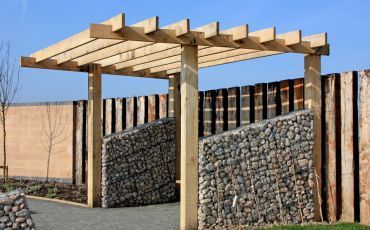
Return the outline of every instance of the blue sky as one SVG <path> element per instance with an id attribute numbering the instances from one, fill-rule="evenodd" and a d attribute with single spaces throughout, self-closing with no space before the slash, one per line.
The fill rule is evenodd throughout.
<path id="1" fill-rule="evenodd" d="M 90 23 L 98 23 L 112 17 L 121 12 L 126 13 L 126 23 L 131 24 L 150 17 L 159 16 L 161 26 L 175 22 L 189 17 L 193 28 L 215 21 L 220 21 L 221 30 L 247 23 L 251 31 L 276 26 L 278 33 L 301 29 L 304 35 L 327 32 L 332 54 L 328 57 L 323 57 L 322 68 L 323 73 L 331 73 L 352 70 L 370 69 L 370 0 L 314 0 L 308 1 L 286 0 L 232 0 L 228 1 L 214 0 L 182 0 L 178 1 L 152 0 L 123 1 L 111 0 L 64 0 L 60 1 L 40 0 L 0 0 L 0 41 L 11 41 L 12 54 L 17 60 L 20 55 L 27 56 L 32 53 L 87 28 Z M 303 75 L 303 55 L 287 54 L 261 59 L 257 59 L 199 70 L 199 90 L 246 85 L 299 77 Z M 16 102 L 49 101 L 74 100 L 87 98 L 87 74 L 22 68 L 21 73 L 22 88 Z M 122 97 L 138 95 L 147 95 L 167 92 L 167 80 L 143 79 L 104 75 L 103 80 L 103 97 Z"/>

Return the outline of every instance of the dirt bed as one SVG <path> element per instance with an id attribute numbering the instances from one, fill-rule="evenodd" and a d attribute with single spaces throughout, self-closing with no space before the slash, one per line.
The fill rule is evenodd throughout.
<path id="1" fill-rule="evenodd" d="M 86 203 L 86 185 L 76 185 L 64 183 L 56 182 L 48 182 L 25 180 L 15 180 L 11 179 L 6 183 L 0 182 L 0 192 L 8 192 L 18 188 L 22 189 L 25 193 L 27 195 L 37 196 L 42 197 L 59 199 L 64 200 L 81 203 Z"/>

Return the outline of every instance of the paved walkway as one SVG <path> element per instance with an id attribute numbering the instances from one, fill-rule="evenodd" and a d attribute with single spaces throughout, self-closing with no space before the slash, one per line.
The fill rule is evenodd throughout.
<path id="1" fill-rule="evenodd" d="M 126 208 L 108 209 L 99 208 L 91 209 L 65 204 L 47 201 L 28 199 L 28 203 L 32 217 L 36 225 L 36 228 L 41 230 L 78 229 L 119 229 L 142 230 L 150 229 L 151 230 L 170 230 L 179 228 L 179 203 L 174 203 L 141 207 Z"/>

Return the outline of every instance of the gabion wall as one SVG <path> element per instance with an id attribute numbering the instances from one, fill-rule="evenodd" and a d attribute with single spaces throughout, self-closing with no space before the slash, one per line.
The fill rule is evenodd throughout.
<path id="1" fill-rule="evenodd" d="M 102 165 L 102 207 L 118 207 L 137 206 L 169 202 L 175 200 L 175 189 L 176 185 L 175 176 L 175 143 L 175 120 L 171 118 L 166 118 L 128 129 L 122 132 L 107 136 L 103 138 Z"/>
<path id="2" fill-rule="evenodd" d="M 31 217 L 29 209 L 26 201 L 25 194 L 20 190 L 16 190 L 6 193 L 0 194 L 0 229 L 35 229 L 35 225 Z"/>
<path id="3" fill-rule="evenodd" d="M 274 223 L 297 223 L 313 221 L 314 214 L 313 195 L 314 177 L 312 147 L 313 149 L 313 113 L 307 110 L 303 110 L 245 126 L 200 140 L 199 147 L 199 208 L 198 212 L 199 228 L 204 229 L 229 229 L 235 227 L 247 225 L 264 225 Z"/>

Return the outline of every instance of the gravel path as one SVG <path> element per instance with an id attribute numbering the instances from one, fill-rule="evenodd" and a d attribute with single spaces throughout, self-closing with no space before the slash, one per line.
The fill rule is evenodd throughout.
<path id="1" fill-rule="evenodd" d="M 58 229 L 117 229 L 144 230 L 148 229 L 153 230 L 170 230 L 179 228 L 179 203 L 175 203 L 128 208 L 106 209 L 101 208 L 91 209 L 65 204 L 53 202 L 30 199 L 28 199 L 28 203 L 32 217 L 36 225 L 36 228 L 41 230 Z"/>

